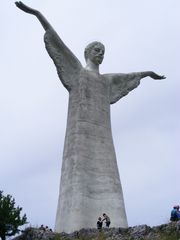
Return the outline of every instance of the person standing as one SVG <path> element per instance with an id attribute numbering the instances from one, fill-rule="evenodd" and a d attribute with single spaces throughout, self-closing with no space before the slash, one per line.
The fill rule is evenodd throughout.
<path id="1" fill-rule="evenodd" d="M 106 227 L 110 228 L 109 227 L 111 222 L 110 223 L 110 219 L 109 216 L 105 213 L 103 213 L 103 217 L 104 217 L 102 221 L 102 223 L 105 219 Z"/>
<path id="2" fill-rule="evenodd" d="M 179 222 L 180 220 L 180 207 L 178 205 L 177 207 L 177 218 Z"/>
<path id="3" fill-rule="evenodd" d="M 178 221 L 178 218 L 179 206 L 174 206 L 171 212 L 170 222 L 171 221 Z"/>

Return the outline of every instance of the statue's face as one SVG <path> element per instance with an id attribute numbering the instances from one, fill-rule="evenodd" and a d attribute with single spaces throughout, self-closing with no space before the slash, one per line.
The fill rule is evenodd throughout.
<path id="1" fill-rule="evenodd" d="M 102 63 L 104 56 L 104 54 L 105 50 L 103 45 L 101 44 L 97 44 L 93 46 L 90 51 L 88 55 L 88 59 L 94 63 L 96 65 L 98 65 Z"/>

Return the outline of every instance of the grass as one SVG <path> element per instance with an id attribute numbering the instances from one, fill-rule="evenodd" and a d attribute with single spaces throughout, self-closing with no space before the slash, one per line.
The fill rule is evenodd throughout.
<path id="1" fill-rule="evenodd" d="M 92 236 L 88 236 L 80 235 L 77 237 L 73 239 L 75 240 L 92 240 Z M 61 239 L 66 240 L 72 240 L 72 238 L 66 237 L 64 236 L 61 238 L 60 234 L 56 233 L 58 234 L 55 234 L 55 236 L 53 240 L 63 240 Z M 98 232 L 95 238 L 98 240 L 106 240 L 106 238 L 103 232 L 99 232 L 99 234 Z"/>
<path id="2" fill-rule="evenodd" d="M 178 232 L 174 232 L 167 235 L 166 233 L 166 235 L 162 234 L 160 235 L 160 239 L 158 240 L 180 240 L 180 234 Z"/>

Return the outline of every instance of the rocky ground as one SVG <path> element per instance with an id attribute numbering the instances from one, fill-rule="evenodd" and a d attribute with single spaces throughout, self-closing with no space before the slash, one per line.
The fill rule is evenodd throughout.
<path id="1" fill-rule="evenodd" d="M 180 222 L 172 222 L 172 223 L 160 225 L 161 226 L 151 227 L 144 225 L 137 226 L 126 228 L 128 229 L 116 228 L 102 229 L 102 231 L 98 231 L 97 229 L 82 229 L 79 231 L 74 232 L 70 234 L 62 233 L 60 234 L 52 232 L 47 231 L 43 231 L 39 229 L 35 228 L 28 228 L 19 236 L 13 239 L 16 240 L 53 240 L 180 240 Z"/>

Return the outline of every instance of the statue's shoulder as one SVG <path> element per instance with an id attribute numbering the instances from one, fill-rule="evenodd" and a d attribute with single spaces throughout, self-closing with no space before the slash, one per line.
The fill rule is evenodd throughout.
<path id="1" fill-rule="evenodd" d="M 107 73 L 105 74 L 101 74 L 101 75 L 105 80 L 109 80 L 113 77 L 110 76 L 112 75 Z"/>
<path id="2" fill-rule="evenodd" d="M 118 78 L 119 74 L 113 73 L 107 73 L 102 75 L 105 80 L 106 78 L 106 81 L 112 81 L 117 78 Z"/>
<path id="3" fill-rule="evenodd" d="M 125 79 L 125 78 L 127 74 L 121 73 L 106 73 L 108 74 L 103 74 L 103 77 L 109 81 L 113 81 L 114 82 L 119 81 L 117 82 L 122 81 Z"/>

